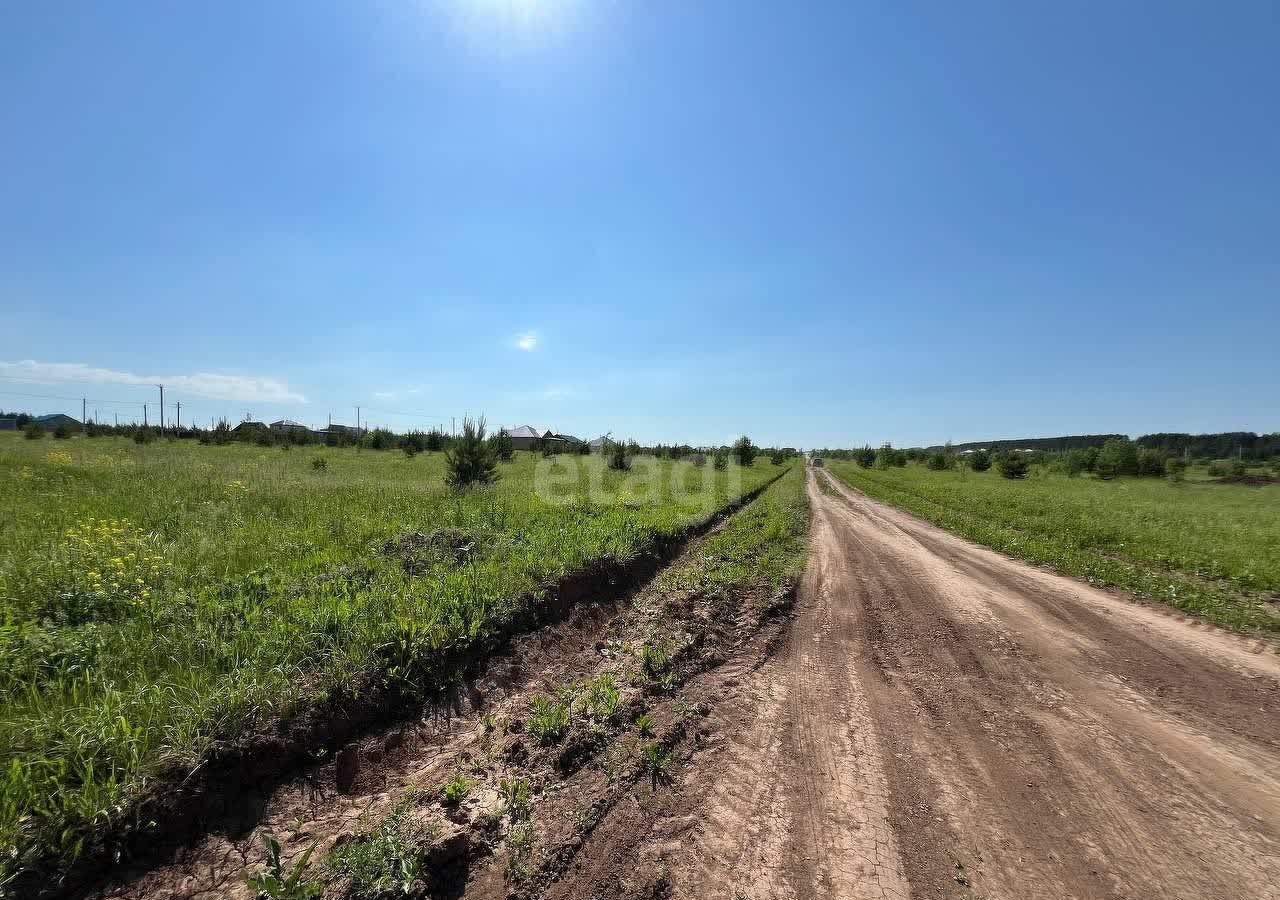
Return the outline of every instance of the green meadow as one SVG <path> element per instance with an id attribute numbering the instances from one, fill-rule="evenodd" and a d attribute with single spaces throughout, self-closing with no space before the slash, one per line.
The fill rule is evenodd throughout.
<path id="1" fill-rule="evenodd" d="M 604 560 L 624 561 L 696 523 L 784 471 L 763 458 L 747 469 L 637 457 L 630 473 L 608 470 L 599 456 L 546 459 L 527 452 L 502 465 L 497 485 L 459 493 L 445 488 L 443 454 L 300 447 L 287 449 L 161 441 L 145 445 L 119 438 L 28 441 L 6 434 L 0 438 L 0 832 L 0 884 L 42 853 L 72 860 L 94 836 L 122 818 L 151 778 L 196 766 L 215 743 L 321 702 L 331 691 L 391 678 L 413 679 L 415 660 L 482 641 L 504 629 L 549 582 Z"/>

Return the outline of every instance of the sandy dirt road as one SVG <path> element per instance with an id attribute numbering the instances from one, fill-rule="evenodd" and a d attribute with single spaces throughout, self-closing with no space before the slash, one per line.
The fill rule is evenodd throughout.
<path id="1" fill-rule="evenodd" d="M 811 557 L 786 643 L 716 708 L 706 740 L 690 757 L 669 796 L 603 825 L 589 842 L 632 843 L 610 868 L 668 870 L 672 895 L 693 898 L 838 897 L 1131 898 L 1280 898 L 1280 660 L 1271 648 L 1120 598 L 989 552 L 851 490 L 825 472 L 812 472 L 808 489 L 814 512 Z M 597 870 L 588 885 L 569 877 L 557 896 L 608 896 L 606 873 Z"/>

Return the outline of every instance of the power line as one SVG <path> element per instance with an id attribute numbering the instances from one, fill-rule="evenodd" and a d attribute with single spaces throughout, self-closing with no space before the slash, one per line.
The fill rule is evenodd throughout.
<path id="1" fill-rule="evenodd" d="M 0 395 L 9 396 L 17 396 L 33 398 L 68 401 L 73 402 L 81 400 L 81 397 L 76 397 L 18 392 L 0 391 Z M 144 401 L 117 401 L 95 398 L 95 402 L 104 405 L 130 406 L 135 407 L 143 405 Z"/>

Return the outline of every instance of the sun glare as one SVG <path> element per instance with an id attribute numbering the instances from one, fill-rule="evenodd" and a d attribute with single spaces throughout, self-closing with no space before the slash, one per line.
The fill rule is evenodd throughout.
<path id="1" fill-rule="evenodd" d="M 535 48 L 562 40 L 571 33 L 579 23 L 582 10 L 582 0 L 455 0 L 456 9 L 455 20 L 470 42 L 500 45 L 506 47 L 514 45 Z"/>

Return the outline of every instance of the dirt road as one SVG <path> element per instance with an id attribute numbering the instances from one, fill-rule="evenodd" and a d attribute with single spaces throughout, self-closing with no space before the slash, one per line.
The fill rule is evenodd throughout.
<path id="1" fill-rule="evenodd" d="M 670 794 L 645 816 L 631 810 L 612 830 L 606 822 L 586 844 L 633 842 L 613 866 L 664 869 L 675 897 L 1280 898 L 1280 660 L 1270 648 L 1125 600 L 989 552 L 856 493 L 823 472 L 809 476 L 814 516 L 811 558 L 788 639 L 710 718 L 709 739 L 690 756 Z M 583 897 L 609 892 L 570 878 L 556 894 Z"/>

